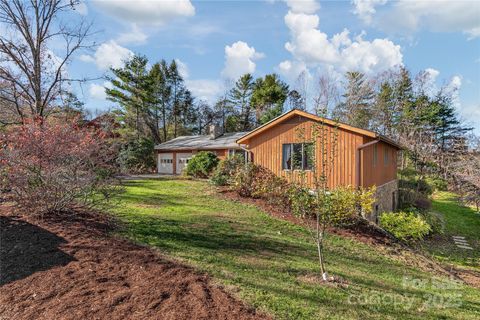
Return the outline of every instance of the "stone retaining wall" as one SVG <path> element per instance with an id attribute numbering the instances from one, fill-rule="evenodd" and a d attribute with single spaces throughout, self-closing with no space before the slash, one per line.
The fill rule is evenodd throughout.
<path id="1" fill-rule="evenodd" d="M 398 205 L 398 180 L 392 180 L 392 181 L 377 187 L 375 196 L 376 202 L 373 206 L 372 213 L 365 218 L 373 222 L 378 223 L 378 217 L 381 213 L 386 212 L 392 211 L 396 209 Z"/>

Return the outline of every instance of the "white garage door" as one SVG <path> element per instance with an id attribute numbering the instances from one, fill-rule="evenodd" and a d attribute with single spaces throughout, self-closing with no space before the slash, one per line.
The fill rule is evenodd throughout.
<path id="1" fill-rule="evenodd" d="M 177 153 L 176 156 L 176 162 L 177 160 L 176 168 L 176 172 L 177 174 L 181 174 L 188 162 L 192 156 L 192 153 Z"/>
<path id="2" fill-rule="evenodd" d="M 158 169 L 158 173 L 165 174 L 173 174 L 173 154 L 171 153 L 159 153 L 158 156 L 158 165 L 157 163 Z"/>

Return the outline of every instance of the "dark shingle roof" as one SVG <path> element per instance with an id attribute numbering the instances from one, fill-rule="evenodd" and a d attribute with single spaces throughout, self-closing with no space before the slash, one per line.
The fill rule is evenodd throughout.
<path id="1" fill-rule="evenodd" d="M 237 132 L 235 133 L 226 133 L 220 136 L 215 139 L 211 139 L 210 135 L 181 136 L 155 146 L 155 150 L 198 150 L 229 149 L 239 149 L 240 145 L 236 143 L 236 140 L 245 135 L 248 132 Z"/>

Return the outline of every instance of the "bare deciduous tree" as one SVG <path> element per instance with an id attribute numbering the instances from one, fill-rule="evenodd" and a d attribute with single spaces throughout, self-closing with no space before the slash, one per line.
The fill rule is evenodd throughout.
<path id="1" fill-rule="evenodd" d="M 32 0 L 28 1 L 16 0 L 0 0 L 0 26 L 2 30 L 0 37 L 0 94 L 2 113 L 4 108 L 10 109 L 10 113 L 16 116 L 0 120 L 3 124 L 23 122 L 26 118 L 46 117 L 51 108 L 59 98 L 66 83 L 75 80 L 68 78 L 66 67 L 71 60 L 73 54 L 82 49 L 91 48 L 93 44 L 85 44 L 91 33 L 91 25 L 80 18 L 78 23 L 74 23 L 76 17 L 69 17 L 68 23 L 64 23 L 59 19 L 62 14 L 73 13 L 78 0 Z M 52 51 L 53 45 L 60 50 Z"/>

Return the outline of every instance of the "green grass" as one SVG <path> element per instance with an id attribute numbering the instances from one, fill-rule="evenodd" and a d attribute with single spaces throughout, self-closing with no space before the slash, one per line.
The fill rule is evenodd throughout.
<path id="1" fill-rule="evenodd" d="M 329 273 L 347 280 L 347 285 L 326 285 L 318 282 L 318 267 L 316 263 L 315 248 L 304 229 L 291 223 L 271 217 L 253 206 L 220 198 L 212 187 L 207 182 L 162 179 L 158 180 L 127 181 L 125 192 L 119 196 L 120 206 L 114 211 L 127 224 L 123 234 L 133 240 L 158 248 L 163 253 L 208 273 L 219 283 L 248 303 L 280 319 L 478 319 L 480 315 L 480 290 L 458 284 L 406 265 L 402 260 L 366 244 L 333 235 L 326 239 L 326 256 Z M 415 285 L 411 280 L 405 282 L 405 278 L 416 279 Z M 451 286 L 447 291 L 440 283 Z"/>
<path id="2" fill-rule="evenodd" d="M 444 234 L 427 242 L 426 248 L 437 258 L 443 262 L 452 263 L 458 265 L 472 267 L 480 270 L 480 215 L 472 208 L 460 204 L 456 195 L 450 192 L 438 192 L 434 194 L 432 204 L 432 211 L 441 215 L 444 222 Z M 452 236 L 464 236 L 470 245 L 475 250 L 467 250 L 458 248 L 452 240 Z"/>

